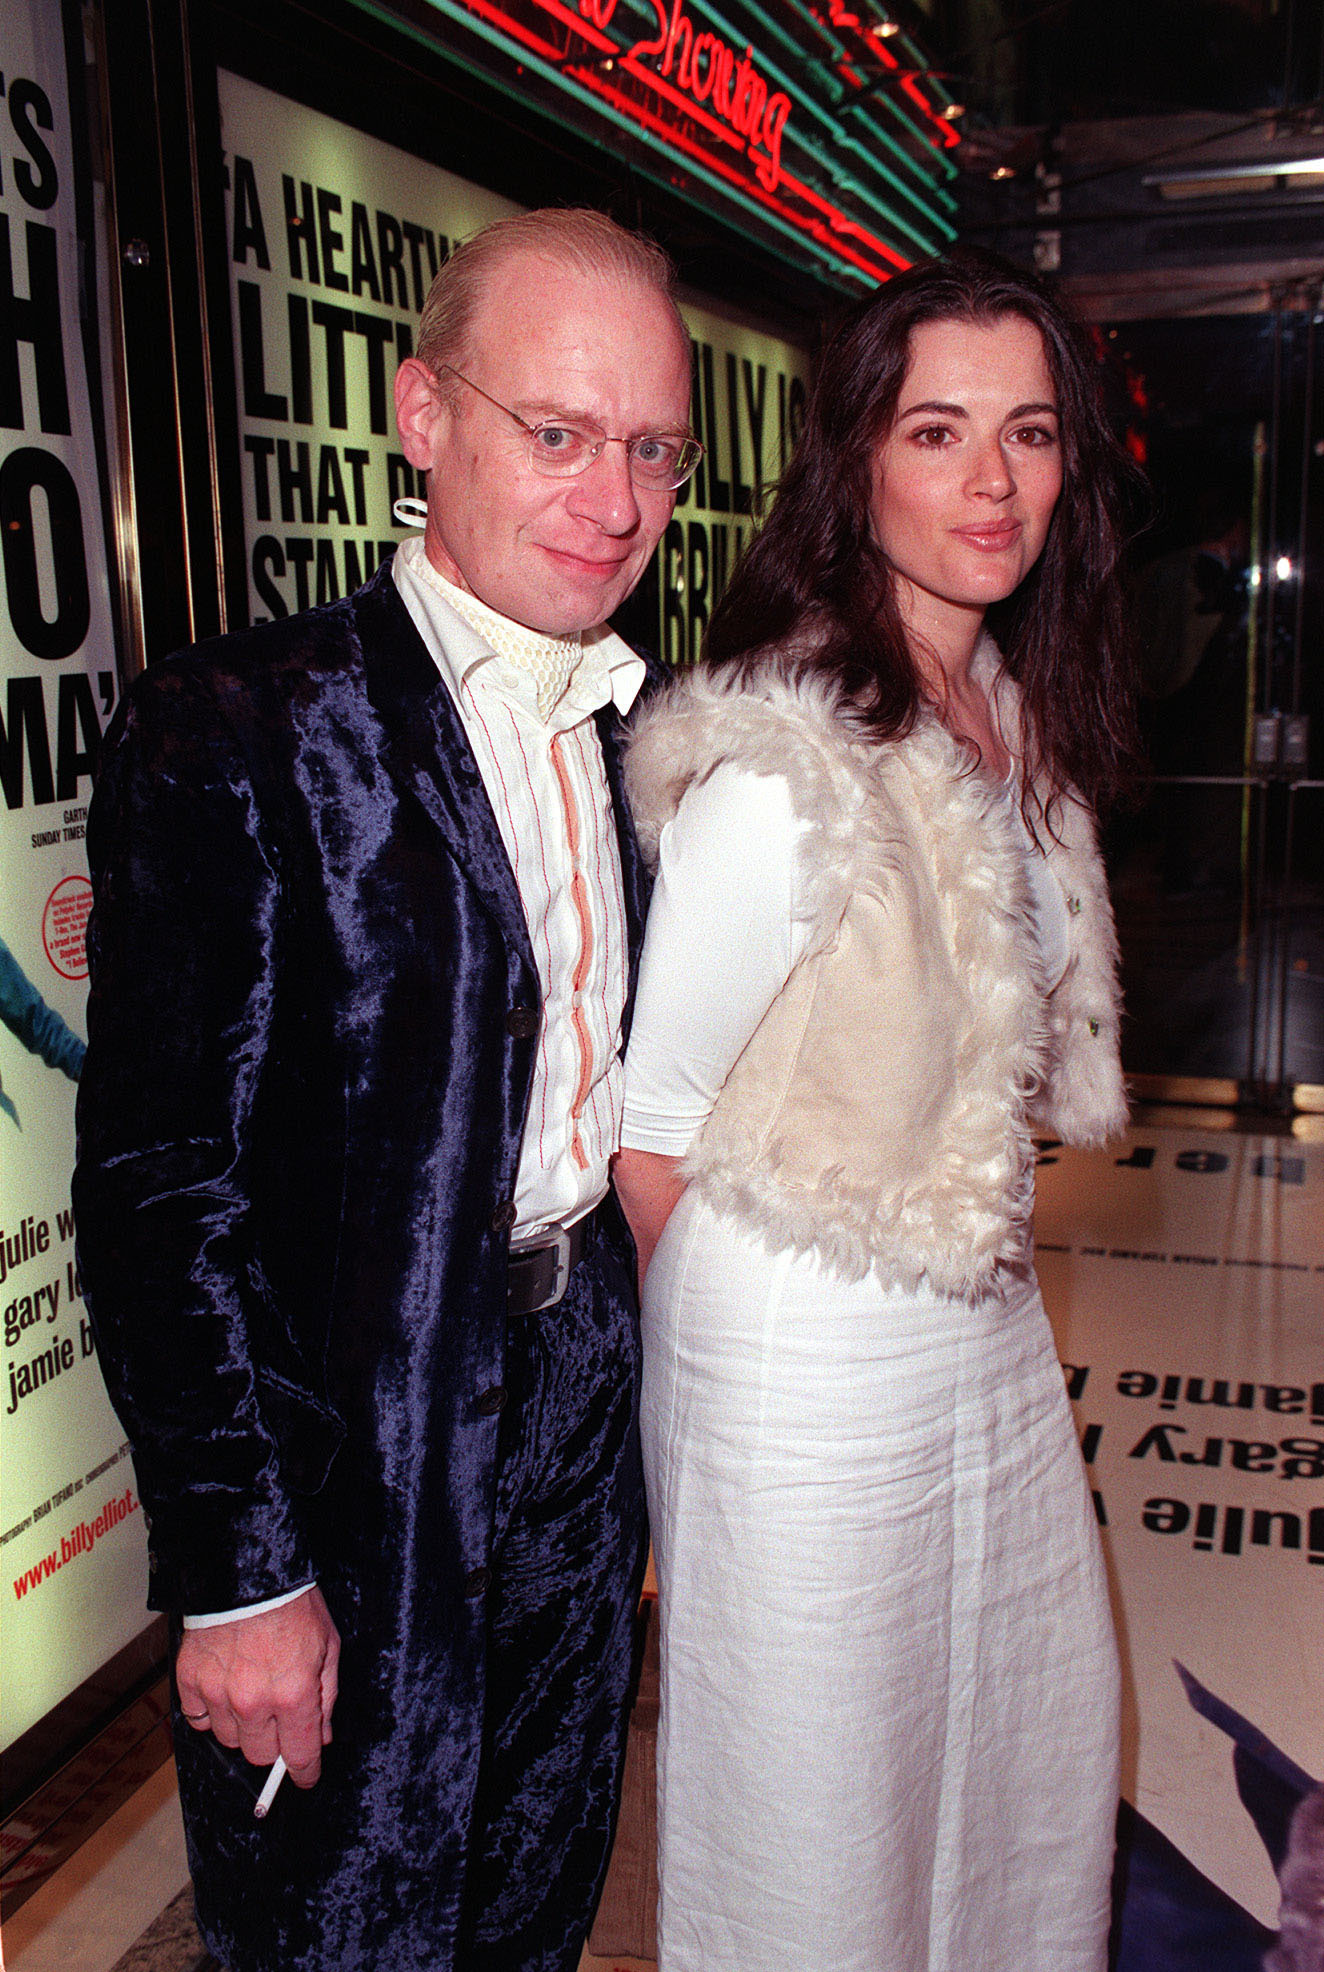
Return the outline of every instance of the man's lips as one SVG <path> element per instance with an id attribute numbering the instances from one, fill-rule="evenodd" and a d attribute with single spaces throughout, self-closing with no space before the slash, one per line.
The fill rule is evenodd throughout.
<path id="1" fill-rule="evenodd" d="M 626 555 L 616 555 L 608 557 L 598 557 L 578 554 L 573 551 L 546 545 L 544 551 L 555 561 L 573 571 L 593 577 L 609 578 L 625 567 L 630 557 Z"/>

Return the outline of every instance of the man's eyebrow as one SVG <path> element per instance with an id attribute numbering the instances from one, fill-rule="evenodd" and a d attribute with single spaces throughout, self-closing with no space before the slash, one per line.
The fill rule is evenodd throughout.
<path id="1" fill-rule="evenodd" d="M 587 411 L 573 408 L 564 401 L 548 399 L 516 399 L 511 407 L 519 410 L 520 414 L 535 417 L 558 417 L 573 421 L 598 422 Z"/>
<path id="2" fill-rule="evenodd" d="M 570 407 L 564 401 L 552 400 L 525 399 L 515 401 L 509 408 L 531 423 L 559 420 L 574 423 L 585 423 L 601 428 L 601 419 L 590 411 Z M 689 435 L 689 423 L 683 420 L 678 423 L 663 421 L 640 424 L 636 435 L 645 436 L 655 433 L 672 432 Z"/>

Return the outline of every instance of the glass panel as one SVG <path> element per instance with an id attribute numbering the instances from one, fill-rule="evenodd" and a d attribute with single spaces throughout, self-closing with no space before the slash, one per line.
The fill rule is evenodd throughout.
<path id="1" fill-rule="evenodd" d="M 1324 1087 L 1324 782 L 1301 783 L 1292 797 L 1291 829 L 1281 941 L 1283 1074 L 1288 1083 Z"/>
<path id="2" fill-rule="evenodd" d="M 1121 364 L 1155 495 L 1155 522 L 1137 550 L 1131 580 L 1131 607 L 1141 649 L 1142 723 L 1154 779 L 1141 809 L 1114 822 L 1108 839 L 1130 1009 L 1125 1056 L 1132 1072 L 1230 1077 L 1271 1098 L 1294 1081 L 1318 1081 L 1320 1072 L 1319 931 L 1324 872 L 1320 806 L 1305 777 L 1320 774 L 1324 677 L 1315 541 L 1323 518 L 1315 321 L 1296 313 L 1133 324 L 1107 332 Z"/>
<path id="3" fill-rule="evenodd" d="M 1249 1074 L 1260 964 L 1257 868 L 1263 797 L 1242 785 L 1156 784 L 1140 812 L 1117 823 L 1109 835 L 1109 865 L 1122 950 L 1125 1002 L 1124 1057 L 1129 1072 L 1244 1079 Z"/>

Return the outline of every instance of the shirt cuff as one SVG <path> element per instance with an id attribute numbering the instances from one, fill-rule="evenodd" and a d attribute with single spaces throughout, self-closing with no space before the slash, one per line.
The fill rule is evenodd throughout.
<path id="1" fill-rule="evenodd" d="M 182 1620 L 184 1629 L 205 1629 L 236 1621 L 241 1621 L 282 1607 L 305 1595 L 317 1585 L 311 1581 L 303 1585 L 273 1598 L 221 1612 L 192 1615 L 185 1615 Z"/>
<path id="2" fill-rule="evenodd" d="M 672 1115 L 651 1117 L 633 1111 L 627 1106 L 623 1117 L 620 1147 L 680 1158 L 688 1152 L 707 1120 L 707 1112 L 697 1112 L 679 1117 Z"/>

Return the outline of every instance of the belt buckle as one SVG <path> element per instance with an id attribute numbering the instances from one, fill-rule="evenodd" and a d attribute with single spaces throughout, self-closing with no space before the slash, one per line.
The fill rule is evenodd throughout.
<path id="1" fill-rule="evenodd" d="M 570 1274 L 571 1236 L 569 1230 L 559 1226 L 554 1230 L 550 1228 L 526 1246 L 512 1247 L 512 1256 L 550 1252 L 553 1257 L 553 1271 L 551 1284 L 544 1297 L 528 1306 L 526 1313 L 533 1314 L 555 1305 L 563 1296 Z"/>
<path id="2" fill-rule="evenodd" d="M 558 1302 L 564 1294 L 569 1279 L 571 1246 L 570 1233 L 560 1226 L 549 1243 L 554 1253 L 554 1270 L 552 1284 L 548 1294 L 531 1312 L 537 1312 Z"/>

